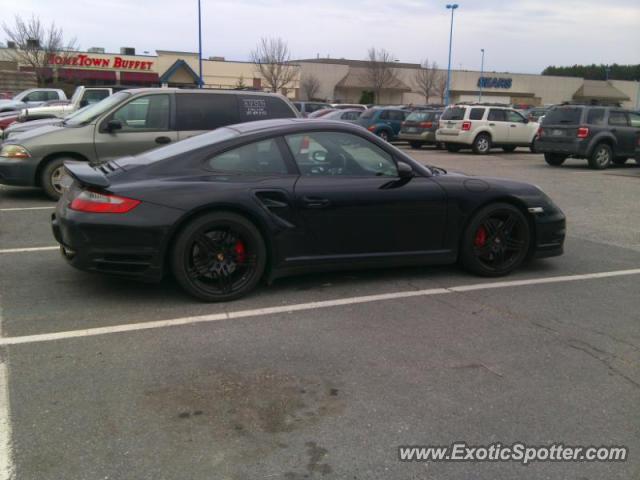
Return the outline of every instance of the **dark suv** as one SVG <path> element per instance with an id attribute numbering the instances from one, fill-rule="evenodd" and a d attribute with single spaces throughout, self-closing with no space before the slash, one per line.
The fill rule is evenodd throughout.
<path id="1" fill-rule="evenodd" d="M 560 166 L 568 157 L 579 158 L 586 158 L 590 167 L 594 169 L 605 169 L 611 164 L 624 164 L 629 157 L 633 157 L 640 142 L 640 114 L 616 107 L 595 105 L 563 105 L 554 107 L 546 114 L 539 129 L 535 144 L 536 151 L 544 154 L 546 163 L 553 166 Z"/>

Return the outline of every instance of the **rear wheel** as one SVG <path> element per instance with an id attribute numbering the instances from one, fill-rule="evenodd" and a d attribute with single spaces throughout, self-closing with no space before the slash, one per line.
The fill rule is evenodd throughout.
<path id="1" fill-rule="evenodd" d="M 509 153 L 511 153 L 515 151 L 517 147 L 515 146 L 503 146 L 502 148 L 504 152 Z"/>
<path id="2" fill-rule="evenodd" d="M 605 169 L 610 166 L 613 159 L 613 153 L 611 148 L 608 144 L 600 143 L 594 148 L 589 157 L 588 162 L 590 168 L 595 169 Z"/>
<path id="3" fill-rule="evenodd" d="M 212 302 L 233 300 L 247 294 L 257 285 L 266 267 L 266 249 L 264 241 L 260 233 L 253 223 L 239 215 L 223 212 L 214 212 L 197 218 L 188 224 L 177 236 L 171 256 L 172 270 L 177 280 L 186 291 L 199 299 Z"/>
<path id="4" fill-rule="evenodd" d="M 419 149 L 422 147 L 423 143 L 423 142 L 414 141 L 410 141 L 409 144 L 412 149 Z"/>
<path id="5" fill-rule="evenodd" d="M 454 153 L 458 152 L 460 150 L 460 146 L 458 145 L 453 144 L 449 143 L 445 143 L 445 147 L 447 150 L 448 151 Z"/>
<path id="6" fill-rule="evenodd" d="M 40 184 L 47 196 L 56 201 L 61 197 L 63 192 L 62 181 L 65 176 L 64 166 L 64 162 L 70 159 L 60 158 L 55 158 L 47 163 L 45 167 L 42 170 L 40 176 Z"/>
<path id="7" fill-rule="evenodd" d="M 559 166 L 563 164 L 567 157 L 567 155 L 556 153 L 545 153 L 544 155 L 545 161 L 548 165 L 555 166 Z"/>
<path id="8" fill-rule="evenodd" d="M 389 141 L 389 135 L 387 131 L 383 130 L 379 132 L 378 135 L 381 139 L 387 142 Z"/>
<path id="9" fill-rule="evenodd" d="M 627 157 L 617 157 L 613 159 L 613 163 L 617 165 L 625 165 L 628 159 Z"/>
<path id="10" fill-rule="evenodd" d="M 530 144 L 529 148 L 531 153 L 537 153 L 535 146 L 535 141 L 532 141 Z"/>
<path id="11" fill-rule="evenodd" d="M 500 276 L 508 274 L 520 266 L 527 256 L 531 241 L 529 224 L 523 213 L 517 208 L 512 205 L 504 203 L 496 203 L 483 208 L 475 215 L 464 233 L 461 244 L 460 257 L 461 262 L 468 270 L 483 276 Z"/>
<path id="12" fill-rule="evenodd" d="M 483 155 L 488 154 L 491 148 L 491 137 L 486 133 L 479 133 L 476 137 L 473 143 L 473 153 Z"/>

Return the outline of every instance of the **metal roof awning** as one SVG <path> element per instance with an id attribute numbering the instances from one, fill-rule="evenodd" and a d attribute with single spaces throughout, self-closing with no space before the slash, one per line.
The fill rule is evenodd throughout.
<path id="1" fill-rule="evenodd" d="M 367 76 L 366 69 L 360 68 L 356 69 L 354 68 L 350 68 L 348 73 L 336 84 L 336 88 L 351 88 L 372 89 L 373 86 Z M 389 85 L 384 87 L 383 90 L 392 90 L 410 92 L 412 88 L 410 88 L 396 77 L 394 77 L 389 83 Z"/>
<path id="2" fill-rule="evenodd" d="M 578 100 L 593 100 L 627 101 L 631 100 L 628 96 L 616 88 L 609 81 L 584 80 L 583 85 L 574 93 L 573 98 Z"/>

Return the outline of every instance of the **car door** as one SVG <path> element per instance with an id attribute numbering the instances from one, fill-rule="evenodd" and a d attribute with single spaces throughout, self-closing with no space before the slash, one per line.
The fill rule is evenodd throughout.
<path id="1" fill-rule="evenodd" d="M 165 93 L 136 96 L 102 119 L 97 124 L 94 136 L 96 155 L 100 161 L 106 161 L 123 156 L 134 155 L 178 140 L 177 132 L 171 123 L 171 94 Z M 110 128 L 110 122 L 114 123 L 121 128 Z"/>
<path id="2" fill-rule="evenodd" d="M 506 117 L 506 110 L 502 109 L 490 108 L 487 118 L 488 124 L 490 128 L 492 136 L 492 142 L 498 144 L 509 143 L 509 124 Z"/>
<path id="3" fill-rule="evenodd" d="M 610 130 L 616 139 L 615 156 L 632 156 L 635 151 L 635 144 L 638 129 L 631 126 L 627 112 L 619 110 L 610 110 L 609 114 L 608 123 Z"/>
<path id="4" fill-rule="evenodd" d="M 524 116 L 514 110 L 506 110 L 505 112 L 507 121 L 509 125 L 509 135 L 508 142 L 512 144 L 522 145 L 526 145 L 530 144 L 535 134 L 526 120 Z"/>
<path id="5" fill-rule="evenodd" d="M 446 198 L 440 186 L 429 177 L 417 176 L 410 179 L 399 179 L 396 163 L 392 155 L 366 138 L 350 133 L 326 131 L 287 135 L 286 140 L 301 174 L 295 186 L 295 203 L 308 233 L 307 256 L 325 258 L 368 258 L 389 255 L 416 254 L 442 250 L 446 225 Z"/>
<path id="6" fill-rule="evenodd" d="M 391 125 L 394 135 L 397 136 L 400 131 L 402 123 L 408 115 L 410 113 L 403 111 L 399 110 L 389 111 L 390 126 Z"/>

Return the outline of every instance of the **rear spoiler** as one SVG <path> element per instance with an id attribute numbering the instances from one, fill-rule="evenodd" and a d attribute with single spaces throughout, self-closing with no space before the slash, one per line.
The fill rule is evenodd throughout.
<path id="1" fill-rule="evenodd" d="M 104 173 L 98 169 L 85 162 L 64 162 L 65 170 L 69 173 L 68 174 L 84 186 L 92 186 L 102 188 L 107 188 L 110 184 L 108 179 Z"/>

